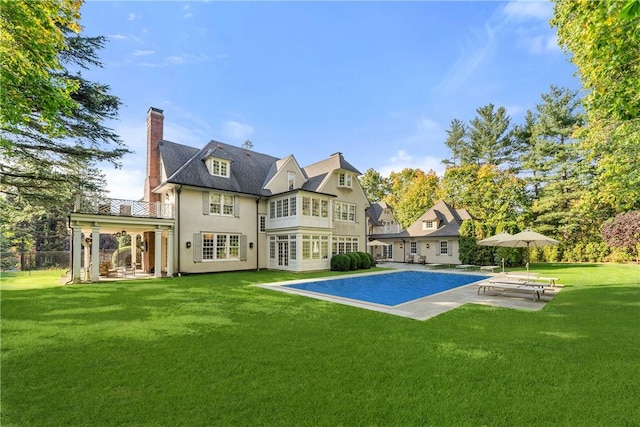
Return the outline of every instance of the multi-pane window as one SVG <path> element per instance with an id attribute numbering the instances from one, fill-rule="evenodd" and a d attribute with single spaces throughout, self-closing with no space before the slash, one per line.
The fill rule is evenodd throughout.
<path id="1" fill-rule="evenodd" d="M 333 255 L 338 254 L 353 252 L 358 252 L 358 237 L 335 237 L 334 235 L 332 245 L 332 251 Z"/>
<path id="2" fill-rule="evenodd" d="M 266 232 L 266 216 L 264 215 L 260 215 L 259 218 L 259 231 L 262 233 Z"/>
<path id="3" fill-rule="evenodd" d="M 423 229 L 426 230 L 434 229 L 436 228 L 435 223 L 436 225 L 435 221 L 430 220 L 428 221 L 424 221 L 423 224 Z"/>
<path id="4" fill-rule="evenodd" d="M 440 254 L 443 255 L 447 255 L 449 251 L 448 250 L 448 241 L 440 241 Z"/>
<path id="5" fill-rule="evenodd" d="M 302 215 L 306 216 L 310 216 L 327 218 L 329 211 L 329 201 L 323 199 L 308 197 L 302 197 Z"/>
<path id="6" fill-rule="evenodd" d="M 339 176 L 339 186 L 346 187 L 352 187 L 352 180 L 353 178 L 351 174 L 345 173 L 340 173 Z"/>
<path id="7" fill-rule="evenodd" d="M 296 216 L 296 197 L 282 199 L 270 202 L 270 214 L 271 218 L 279 218 L 291 216 Z"/>
<path id="8" fill-rule="evenodd" d="M 211 192 L 213 193 L 209 193 L 209 213 L 219 215 L 234 215 L 235 200 L 234 196 L 219 193 L 215 193 Z"/>
<path id="9" fill-rule="evenodd" d="M 240 256 L 240 236 L 233 234 L 202 233 L 202 260 L 237 260 Z"/>
<path id="10" fill-rule="evenodd" d="M 334 220 L 338 221 L 342 221 L 355 222 L 356 209 L 356 205 L 351 203 L 341 202 L 336 201 L 334 204 Z"/>
<path id="11" fill-rule="evenodd" d="M 202 234 L 202 260 L 210 260 L 214 259 L 215 234 Z"/>
<path id="12" fill-rule="evenodd" d="M 413 241 L 411 242 L 410 243 L 410 254 L 417 254 L 417 242 Z"/>
<path id="13" fill-rule="evenodd" d="M 289 190 L 293 190 L 295 187 L 295 173 L 293 172 L 288 172 L 288 188 Z"/>
<path id="14" fill-rule="evenodd" d="M 230 166 L 230 162 L 228 160 L 214 159 L 216 158 L 210 160 L 211 164 L 210 166 L 211 174 L 217 176 L 225 177 L 229 177 Z"/>
<path id="15" fill-rule="evenodd" d="M 329 255 L 328 254 L 328 236 L 312 235 L 302 235 L 302 258 L 306 260 L 312 259 L 316 260 L 321 259 L 327 259 Z"/>

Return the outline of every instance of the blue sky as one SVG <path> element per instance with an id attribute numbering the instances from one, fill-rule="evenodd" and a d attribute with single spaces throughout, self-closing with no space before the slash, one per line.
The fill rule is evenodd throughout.
<path id="1" fill-rule="evenodd" d="M 552 84 L 577 90 L 580 86 L 567 56 L 557 46 L 555 32 L 548 22 L 552 15 L 552 3 L 546 1 L 488 2 L 465 1 L 453 2 L 420 1 L 398 2 L 323 2 L 87 1 L 81 10 L 85 35 L 106 35 L 110 41 L 99 54 L 105 68 L 90 70 L 88 78 L 108 84 L 123 103 L 118 121 L 109 123 L 135 153 L 124 157 L 121 170 L 104 165 L 111 198 L 141 199 L 145 172 L 146 114 L 150 106 L 165 110 L 165 139 L 200 148 L 212 139 L 235 145 L 251 140 L 254 150 L 279 157 L 293 154 L 303 167 L 339 151 L 363 173 L 371 167 L 384 175 L 409 167 L 444 172 L 441 160 L 448 157 L 445 132 L 454 118 L 467 122 L 476 116 L 476 109 L 490 103 L 507 108 L 513 123 L 521 123 L 526 109 L 533 109 Z"/>

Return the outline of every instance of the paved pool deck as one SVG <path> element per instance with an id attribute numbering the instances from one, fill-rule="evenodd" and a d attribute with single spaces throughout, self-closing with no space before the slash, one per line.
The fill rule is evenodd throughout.
<path id="1" fill-rule="evenodd" d="M 313 280 L 299 280 L 256 285 L 263 288 L 299 295 L 385 313 L 420 320 L 426 320 L 465 304 L 478 304 L 511 309 L 534 311 L 541 310 L 553 297 L 559 289 L 543 294 L 540 300 L 534 301 L 527 295 L 507 294 L 490 291 L 478 293 L 478 282 L 476 282 L 453 289 L 395 306 L 388 306 L 308 291 L 290 288 L 283 286 L 298 283 L 308 282 Z M 460 271 L 453 269 L 445 269 L 431 270 L 420 264 L 386 263 L 379 266 L 392 269 L 391 270 L 372 273 L 365 273 L 361 275 L 375 275 L 386 274 L 400 270 L 429 271 L 444 272 L 454 274 L 496 276 L 500 274 L 474 271 Z M 327 278 L 315 279 L 318 280 L 327 280 Z"/>

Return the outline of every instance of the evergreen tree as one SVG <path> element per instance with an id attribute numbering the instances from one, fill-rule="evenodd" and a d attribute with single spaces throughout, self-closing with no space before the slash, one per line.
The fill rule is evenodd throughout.
<path id="1" fill-rule="evenodd" d="M 469 162 L 470 150 L 469 143 L 467 139 L 467 131 L 466 127 L 462 121 L 458 119 L 453 119 L 450 124 L 450 129 L 445 132 L 448 134 L 445 144 L 451 151 L 452 155 L 452 159 L 446 159 L 442 161 L 443 164 L 452 166 L 456 166 Z"/>
<path id="2" fill-rule="evenodd" d="M 507 114 L 505 107 L 500 107 L 496 110 L 493 104 L 488 104 L 487 106 L 481 107 L 476 110 L 478 116 L 471 120 L 468 135 L 470 141 L 471 153 L 471 158 L 467 159 L 469 162 L 474 161 L 479 165 L 489 164 L 492 165 L 501 165 L 511 159 L 511 143 L 510 118 Z"/>

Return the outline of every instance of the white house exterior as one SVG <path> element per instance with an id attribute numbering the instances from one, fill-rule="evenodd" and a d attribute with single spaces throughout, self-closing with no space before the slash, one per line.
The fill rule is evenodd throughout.
<path id="1" fill-rule="evenodd" d="M 295 271 L 329 270 L 331 254 L 366 250 L 366 208 L 370 206 L 358 180 L 360 172 L 343 158 L 342 153 L 335 153 L 328 158 L 305 167 L 300 166 L 293 155 L 279 158 L 212 140 L 201 149 L 163 140 L 163 111 L 150 107 L 147 117 L 147 176 L 143 203 L 150 206 L 169 207 L 171 214 L 165 217 L 121 218 L 122 207 L 112 208 L 106 215 L 78 210 L 70 215 L 70 224 L 77 242 L 76 249 L 81 246 L 81 233 L 97 235 L 115 229 L 126 228 L 144 236 L 145 247 L 143 267 L 146 271 L 154 271 L 156 276 L 255 269 L 275 269 Z M 74 278 L 80 267 L 79 255 L 75 255 L 78 266 L 74 265 Z M 97 270 L 90 278 L 98 280 Z"/>
<path id="2" fill-rule="evenodd" d="M 460 264 L 459 253 L 459 231 L 462 221 L 472 219 L 469 213 L 464 209 L 455 209 L 443 201 L 439 201 L 412 224 L 403 231 L 396 233 L 374 233 L 369 235 L 369 240 L 377 240 L 389 244 L 389 247 L 381 248 L 389 254 L 388 258 L 393 261 L 400 262 L 419 262 L 422 256 L 422 262 L 434 264 Z"/>

